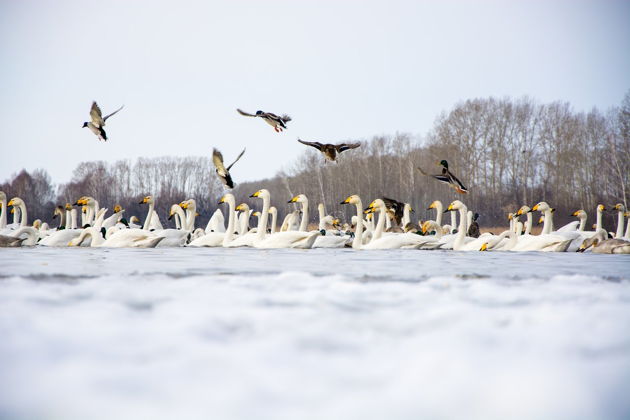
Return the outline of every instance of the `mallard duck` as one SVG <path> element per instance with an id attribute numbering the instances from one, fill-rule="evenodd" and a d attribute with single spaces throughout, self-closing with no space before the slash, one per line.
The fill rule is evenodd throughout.
<path id="1" fill-rule="evenodd" d="M 90 111 L 91 122 L 84 122 L 82 128 L 88 127 L 99 139 L 103 141 L 107 141 L 107 136 L 105 131 L 103 128 L 105 125 L 106 120 L 121 110 L 124 106 L 124 105 L 115 111 L 103 117 L 101 110 L 94 100 Z"/>
<path id="2" fill-rule="evenodd" d="M 288 127 L 285 126 L 287 122 L 291 121 L 291 117 L 285 114 L 281 116 L 271 113 L 266 112 L 259 110 L 254 114 L 248 113 L 237 108 L 238 113 L 244 116 L 251 117 L 260 117 L 266 122 L 273 127 L 276 132 L 281 132 Z"/>
<path id="3" fill-rule="evenodd" d="M 478 238 L 480 235 L 480 231 L 479 226 L 477 222 L 479 215 L 478 213 L 475 213 L 468 229 L 468 231 L 467 236 L 475 238 Z"/>
<path id="4" fill-rule="evenodd" d="M 446 160 L 442 160 L 436 164 L 443 166 L 442 167 L 442 174 L 434 175 L 429 174 L 425 172 L 422 168 L 418 167 L 417 168 L 423 175 L 432 177 L 439 181 L 447 184 L 451 187 L 455 189 L 458 193 L 465 194 L 468 192 L 467 188 L 463 185 L 459 179 L 449 170 L 448 166 L 448 162 Z"/>
<path id="5" fill-rule="evenodd" d="M 333 145 L 335 144 L 325 144 L 317 142 L 310 142 L 304 141 L 298 138 L 298 142 L 315 148 L 321 152 L 327 161 L 336 162 L 337 154 L 338 154 L 347 150 L 358 148 L 360 145 L 360 143 L 344 143 Z"/>
<path id="6" fill-rule="evenodd" d="M 222 153 L 215 148 L 214 147 L 213 152 L 212 160 L 216 168 L 216 172 L 220 179 L 223 184 L 230 189 L 234 188 L 234 184 L 229 171 L 234 164 L 242 157 L 246 149 L 243 150 L 232 164 L 228 165 L 227 170 L 224 165 Z"/>

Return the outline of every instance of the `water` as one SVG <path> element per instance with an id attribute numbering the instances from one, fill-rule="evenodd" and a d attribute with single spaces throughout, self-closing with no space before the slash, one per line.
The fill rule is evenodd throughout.
<path id="1" fill-rule="evenodd" d="M 461 253 L 449 251 L 258 250 L 246 249 L 31 249 L 0 249 L 0 418 L 5 419 L 359 419 L 559 419 L 630 418 L 630 256 L 559 253 Z"/>

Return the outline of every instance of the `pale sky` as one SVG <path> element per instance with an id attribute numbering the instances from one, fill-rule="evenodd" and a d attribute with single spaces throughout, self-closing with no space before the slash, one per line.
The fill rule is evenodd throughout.
<path id="1" fill-rule="evenodd" d="M 137 1 L 62 1 L 0 0 L 0 183 L 19 170 L 45 168 L 56 182 L 67 182 L 78 162 L 172 155 L 210 155 L 212 147 L 218 147 L 230 162 L 244 146 L 248 151 L 232 172 L 236 183 L 271 176 L 306 149 L 296 139 L 331 142 L 399 132 L 422 135 L 430 129 L 437 115 L 461 100 L 475 97 L 528 95 L 541 102 L 568 101 L 579 111 L 618 105 L 630 86 L 630 2 L 626 1 L 344 1 Z M 81 124 L 88 120 L 91 101 L 96 99 L 105 115 L 123 104 L 125 108 L 107 122 L 108 143 L 102 143 Z M 237 115 L 236 107 L 252 112 L 259 109 L 293 116 L 287 130 L 280 135 L 262 121 Z"/>

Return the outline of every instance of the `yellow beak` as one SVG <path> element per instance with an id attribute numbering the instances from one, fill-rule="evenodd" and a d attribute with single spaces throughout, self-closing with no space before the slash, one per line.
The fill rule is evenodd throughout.
<path id="1" fill-rule="evenodd" d="M 7 204 L 7 206 L 12 206 L 14 205 L 14 201 L 12 198 Z"/>
<path id="2" fill-rule="evenodd" d="M 532 209 L 532 211 L 537 211 L 539 207 L 539 206 L 537 203 Z"/>
<path id="3" fill-rule="evenodd" d="M 483 243 L 480 249 L 480 251 L 487 251 L 487 243 Z"/>

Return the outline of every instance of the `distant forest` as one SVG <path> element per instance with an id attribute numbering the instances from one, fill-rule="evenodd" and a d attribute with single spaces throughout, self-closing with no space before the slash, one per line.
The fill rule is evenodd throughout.
<path id="1" fill-rule="evenodd" d="M 325 163 L 322 155 L 314 149 L 307 148 L 288 170 L 278 173 L 273 178 L 237 184 L 233 192 L 239 202 L 248 202 L 253 209 L 262 206 L 259 201 L 247 197 L 260 188 L 268 188 L 281 219 L 286 212 L 294 210 L 294 205 L 286 202 L 293 196 L 304 192 L 309 198 L 311 219 L 316 220 L 316 203 L 323 202 L 328 213 L 349 221 L 350 211 L 338 204 L 350 194 L 359 194 L 367 205 L 372 199 L 383 196 L 410 203 L 416 211 L 415 218 L 425 219 L 435 215 L 425 209 L 433 200 L 450 201 L 461 198 L 471 210 L 479 213 L 481 226 L 507 225 L 506 214 L 524 204 L 531 205 L 544 200 L 556 209 L 557 226 L 569 220 L 572 211 L 583 208 L 594 223 L 594 211 L 597 204 L 627 203 L 630 180 L 630 91 L 620 105 L 604 112 L 594 108 L 589 112 L 574 112 L 570 104 L 565 102 L 541 104 L 530 98 L 491 98 L 466 100 L 439 115 L 429 133 L 421 137 L 404 134 L 352 140 L 362 142 L 361 147 L 342 154 L 338 163 Z M 199 227 L 204 227 L 225 190 L 216 177 L 210 158 L 210 147 L 207 157 L 167 157 L 110 163 L 100 161 L 82 162 L 77 166 L 69 183 L 55 185 L 45 170 L 22 171 L 0 186 L 9 198 L 19 196 L 26 201 L 30 222 L 36 218 L 50 222 L 55 205 L 73 202 L 82 195 L 94 196 L 104 207 L 112 208 L 119 202 L 126 210 L 125 216 L 138 215 L 142 221 L 147 209 L 137 204 L 144 195 L 156 196 L 156 209 L 164 225 L 174 226 L 165 219 L 170 205 L 192 197 L 197 201 Z M 415 170 L 418 165 L 428 172 L 440 173 L 436 162 L 442 159 L 448 160 L 450 168 L 470 191 L 468 195 L 462 195 Z M 612 213 L 604 219 L 611 230 L 614 224 Z"/>

